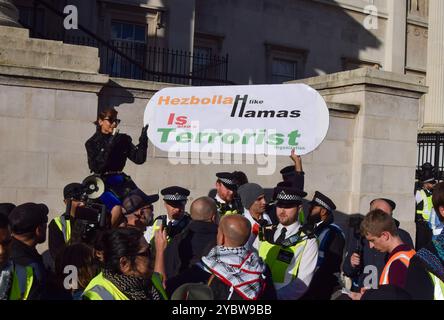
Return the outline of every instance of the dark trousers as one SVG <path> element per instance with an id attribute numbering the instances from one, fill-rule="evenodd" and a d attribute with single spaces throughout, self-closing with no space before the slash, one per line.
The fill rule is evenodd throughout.
<path id="1" fill-rule="evenodd" d="M 433 236 L 433 232 L 432 231 L 429 227 L 426 221 L 417 221 L 416 224 L 416 234 L 415 247 L 416 251 L 417 251 L 424 247 L 431 242 Z"/>

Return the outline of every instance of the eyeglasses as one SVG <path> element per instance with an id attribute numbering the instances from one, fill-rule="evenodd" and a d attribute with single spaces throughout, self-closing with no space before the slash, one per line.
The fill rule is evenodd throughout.
<path id="1" fill-rule="evenodd" d="M 119 119 L 104 118 L 103 120 L 106 120 L 112 124 L 115 123 L 118 124 L 116 125 L 120 124 L 121 120 Z"/>

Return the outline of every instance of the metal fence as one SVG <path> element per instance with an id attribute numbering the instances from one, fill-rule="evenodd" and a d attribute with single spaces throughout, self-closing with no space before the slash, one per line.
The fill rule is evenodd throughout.
<path id="1" fill-rule="evenodd" d="M 427 162 L 432 164 L 435 168 L 435 178 L 439 181 L 444 180 L 444 133 L 422 133 L 418 134 L 418 138 L 417 143 L 418 147 L 417 170 L 417 179 L 422 165 Z"/>
<path id="2" fill-rule="evenodd" d="M 151 47 L 144 43 L 119 40 L 105 40 L 79 24 L 79 29 L 74 31 L 61 29 L 51 33 L 42 28 L 40 19 L 36 18 L 38 12 L 44 8 L 45 18 L 50 20 L 53 25 L 62 25 L 65 15 L 45 1 L 39 0 L 33 0 L 33 5 L 30 22 L 20 21 L 24 26 L 30 29 L 31 36 L 44 39 L 62 41 L 69 44 L 91 46 L 99 49 L 100 65 L 100 72 L 115 77 L 200 86 L 201 85 L 226 85 L 235 83 L 228 80 L 228 55 L 223 56 L 200 54 L 193 54 L 189 52 L 167 48 Z"/>

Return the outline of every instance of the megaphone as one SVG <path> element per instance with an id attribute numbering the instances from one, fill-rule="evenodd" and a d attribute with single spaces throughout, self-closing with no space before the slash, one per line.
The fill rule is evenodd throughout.
<path id="1" fill-rule="evenodd" d="M 104 181 L 98 176 L 96 175 L 92 175 L 85 178 L 82 183 L 84 185 L 86 194 L 87 194 L 88 198 L 92 199 L 96 199 L 98 198 L 104 193 L 105 189 L 105 185 Z"/>

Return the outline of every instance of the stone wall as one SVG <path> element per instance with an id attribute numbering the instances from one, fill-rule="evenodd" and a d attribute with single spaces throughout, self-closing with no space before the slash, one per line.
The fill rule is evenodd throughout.
<path id="1" fill-rule="evenodd" d="M 348 182 L 347 188 L 348 198 L 338 206 L 339 210 L 349 213 L 367 213 L 369 206 L 369 202 L 376 197 L 386 197 L 394 200 L 398 204 L 394 215 L 401 223 L 403 227 L 414 235 L 414 183 L 417 153 L 416 147 L 418 115 L 421 97 L 427 92 L 423 77 L 398 75 L 373 69 L 359 69 L 357 70 L 303 80 L 321 93 L 328 102 L 338 102 L 359 105 L 360 109 L 354 122 L 352 144 L 348 150 L 351 151 L 351 157 L 347 163 Z M 335 154 L 335 149 L 329 148 L 328 150 Z M 336 167 L 340 164 L 334 161 Z M 320 149 L 325 148 L 324 143 Z"/>
<path id="2" fill-rule="evenodd" d="M 109 78 L 94 71 L 98 64 L 93 59 L 97 52 L 85 52 L 93 62 L 86 66 L 75 63 L 80 57 L 71 56 L 68 66 L 77 66 L 77 70 L 60 70 L 57 59 L 47 60 L 48 66 L 32 66 L 32 59 L 27 59 L 17 50 L 17 64 L 8 66 L 9 60 L 0 60 L 0 157 L 3 167 L 0 173 L 0 201 L 19 203 L 31 201 L 46 203 L 50 208 L 50 218 L 63 212 L 62 189 L 69 182 L 80 181 L 89 174 L 84 143 L 94 132 L 92 121 L 96 119 L 97 108 L 116 106 L 122 120 L 121 131 L 130 134 L 136 142 L 143 124 L 144 109 L 151 96 L 168 84 Z M 381 196 L 390 197 L 398 203 L 396 216 L 408 230 L 413 231 L 413 189 L 416 154 L 416 126 L 418 114 L 419 99 L 426 90 L 420 77 L 402 76 L 371 69 L 360 69 L 354 71 L 312 78 L 303 81 L 319 91 L 327 101 L 330 111 L 330 128 L 326 139 L 316 151 L 303 157 L 303 166 L 306 173 L 306 188 L 310 198 L 317 189 L 331 196 L 337 205 L 340 219 L 345 220 L 345 214 L 368 211 L 369 199 Z M 280 179 L 279 169 L 292 163 L 288 157 L 277 157 L 274 175 L 257 176 L 257 165 L 204 165 L 200 164 L 172 165 L 164 154 L 150 145 L 149 158 L 144 165 L 137 166 L 129 161 L 125 170 L 146 193 L 156 193 L 168 185 L 182 185 L 192 190 L 190 200 L 205 194 L 214 187 L 216 171 L 244 170 L 252 181 L 267 187 L 273 187 Z M 22 30 L 0 27 L 0 37 L 14 38 L 17 44 L 28 41 Z M 43 41 L 35 44 L 36 51 L 50 52 L 57 46 L 67 50 L 60 44 Z M 9 40 L 0 42 L 0 57 L 15 41 Z M 154 208 L 157 213 L 163 212 L 161 200 Z M 22 51 L 24 56 L 32 53 Z"/>

